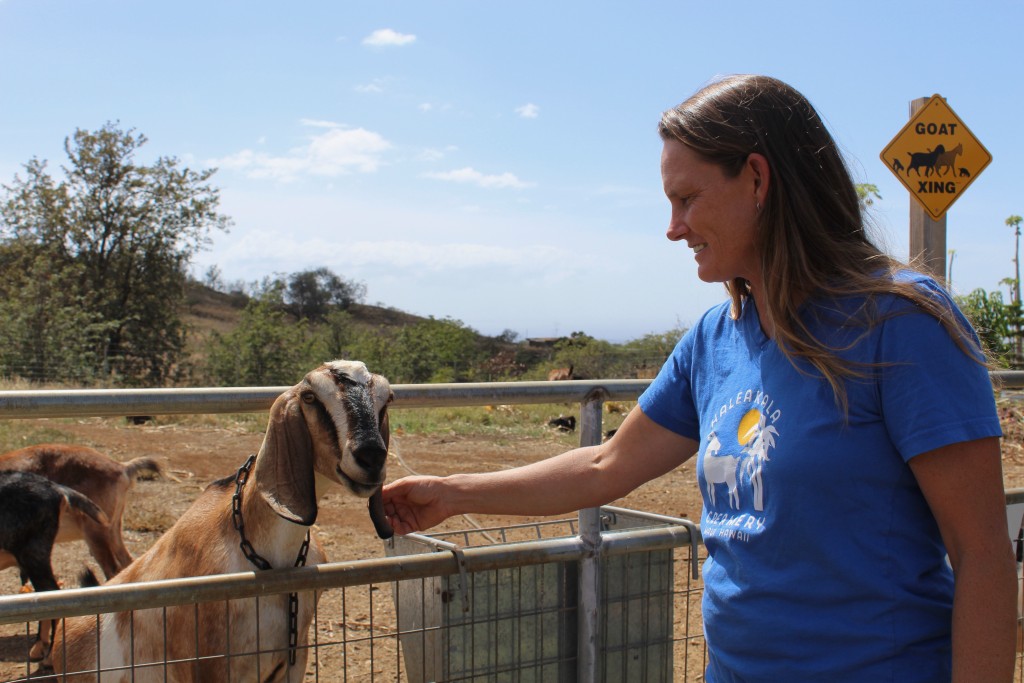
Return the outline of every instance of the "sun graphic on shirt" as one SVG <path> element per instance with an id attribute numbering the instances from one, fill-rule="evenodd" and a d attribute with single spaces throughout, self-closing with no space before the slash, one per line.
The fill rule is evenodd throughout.
<path id="1" fill-rule="evenodd" d="M 751 409 L 741 418 L 737 432 L 737 439 L 739 444 L 743 446 L 748 445 L 754 438 L 757 434 L 761 416 L 760 410 L 755 409 Z"/>

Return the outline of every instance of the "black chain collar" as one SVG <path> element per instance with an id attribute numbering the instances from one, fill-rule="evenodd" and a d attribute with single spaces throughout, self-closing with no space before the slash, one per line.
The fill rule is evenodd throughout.
<path id="1" fill-rule="evenodd" d="M 246 537 L 242 509 L 242 490 L 248 478 L 257 455 L 253 453 L 239 469 L 236 475 L 236 489 L 232 499 L 232 517 L 234 525 L 240 536 L 240 548 L 244 556 L 255 566 L 261 570 L 271 569 L 272 565 L 263 557 L 257 553 L 251 543 Z M 291 592 L 289 598 L 289 665 L 294 665 L 296 660 L 298 621 L 298 602 L 297 593 Z M 294 566 L 301 567 L 305 565 L 310 542 L 310 533 L 307 529 L 307 533 L 299 550 Z"/>

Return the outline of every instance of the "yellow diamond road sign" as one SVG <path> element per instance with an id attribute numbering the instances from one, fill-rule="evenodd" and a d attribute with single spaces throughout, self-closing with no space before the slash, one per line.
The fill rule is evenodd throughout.
<path id="1" fill-rule="evenodd" d="M 933 219 L 939 220 L 953 203 L 992 160 L 991 155 L 963 123 L 940 95 L 936 94 L 919 110 L 881 153 L 882 160 L 924 208 Z"/>

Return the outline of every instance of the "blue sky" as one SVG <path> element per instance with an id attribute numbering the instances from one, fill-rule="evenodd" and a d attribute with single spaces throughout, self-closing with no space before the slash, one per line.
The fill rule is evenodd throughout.
<path id="1" fill-rule="evenodd" d="M 1022 107 L 1024 0 L 979 1 L 729 2 L 397 2 L 146 2 L 71 0 L 0 0 L 0 182 L 8 185 L 31 157 L 46 159 L 55 173 L 64 159 L 64 137 L 114 121 L 149 137 L 138 161 L 173 155 L 192 169 L 216 167 L 222 210 L 235 224 L 195 260 L 197 278 L 215 264 L 229 283 L 324 266 L 367 287 L 367 300 L 418 314 L 455 318 L 486 335 L 512 329 L 522 337 L 563 335 L 578 330 L 615 342 L 688 325 L 725 295 L 721 285 L 700 283 L 688 248 L 665 240 L 669 207 L 660 187 L 658 116 L 717 75 L 754 72 L 770 74 L 797 86 L 819 110 L 849 158 L 857 181 L 879 185 L 874 217 L 891 251 L 906 258 L 910 197 L 878 156 L 907 120 L 910 100 L 940 93 L 994 158 L 947 214 L 955 290 L 994 289 L 1013 272 L 1013 236 L 1004 219 L 1024 212 L 1024 112 Z"/>

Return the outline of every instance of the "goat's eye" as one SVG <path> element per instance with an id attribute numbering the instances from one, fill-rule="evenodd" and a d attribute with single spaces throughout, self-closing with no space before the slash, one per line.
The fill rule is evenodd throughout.
<path id="1" fill-rule="evenodd" d="M 314 393 L 308 391 L 302 393 L 301 398 L 303 402 L 307 404 L 311 404 L 316 401 L 316 397 Z"/>

